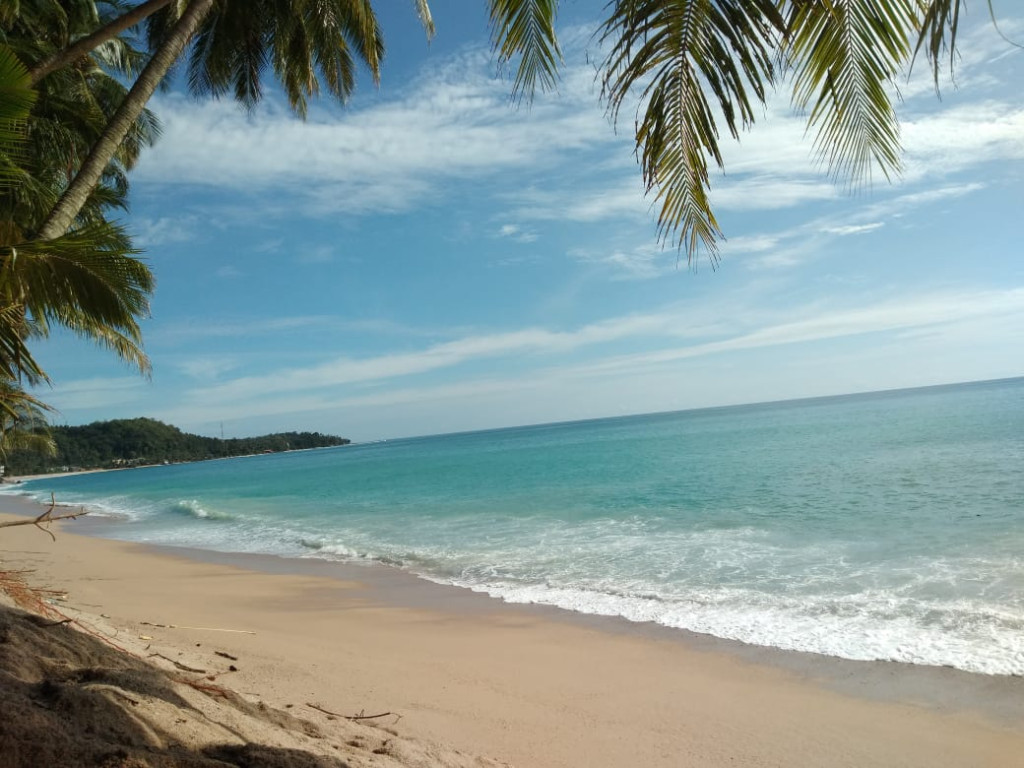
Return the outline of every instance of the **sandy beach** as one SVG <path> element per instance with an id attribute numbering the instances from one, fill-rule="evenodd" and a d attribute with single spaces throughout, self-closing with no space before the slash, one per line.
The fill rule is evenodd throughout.
<path id="1" fill-rule="evenodd" d="M 133 652 L 175 670 L 165 659 L 206 672 L 248 701 L 291 713 L 326 731 L 358 726 L 407 745 L 383 762 L 384 754 L 348 745 L 353 754 L 336 753 L 348 764 L 412 765 L 613 766 L 992 766 L 1024 766 L 1024 680 L 894 664 L 853 662 L 745 647 L 668 630 L 500 602 L 460 590 L 430 584 L 388 569 L 148 548 L 75 533 L 97 525 L 88 519 L 55 525 L 56 541 L 30 526 L 0 531 L 0 571 L 22 571 L 31 586 L 54 590 L 56 608 Z M 371 724 L 332 720 L 309 704 L 340 714 L 396 713 Z M 23 502 L 5 499 L 4 510 L 30 508 Z"/>

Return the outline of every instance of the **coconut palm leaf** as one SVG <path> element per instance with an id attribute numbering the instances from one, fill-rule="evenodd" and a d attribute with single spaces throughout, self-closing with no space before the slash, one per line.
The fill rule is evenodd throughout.
<path id="1" fill-rule="evenodd" d="M 870 181 L 875 168 L 889 179 L 901 171 L 900 130 L 893 103 L 894 78 L 909 62 L 919 23 L 919 3 L 915 0 L 816 0 L 812 2 L 792 3 L 787 26 L 789 33 L 784 50 L 794 74 L 793 101 L 798 110 L 809 109 L 809 128 L 816 130 L 815 147 L 821 161 L 835 178 L 854 187 Z"/>
<path id="2" fill-rule="evenodd" d="M 433 38 L 436 32 L 431 10 L 429 6 L 428 0 L 413 0 L 419 18 L 429 40 Z"/>
<path id="3" fill-rule="evenodd" d="M 555 22 L 558 4 L 557 0 L 490 0 L 490 18 L 493 46 L 501 62 L 508 62 L 519 55 L 519 63 L 513 87 L 513 95 L 531 100 L 538 86 L 543 90 L 552 90 L 557 82 L 558 67 L 563 59 L 555 31 Z"/>
<path id="4" fill-rule="evenodd" d="M 24 314 L 34 323 L 33 334 L 47 335 L 52 324 L 56 323 L 111 349 L 126 361 L 144 373 L 149 373 L 150 363 L 141 348 L 141 330 L 137 320 L 148 315 L 148 299 L 153 289 L 153 277 L 147 266 L 137 258 L 125 231 L 117 225 L 104 222 L 81 227 L 59 238 L 42 241 L 32 241 L 0 249 L 0 294 L 9 304 L 22 306 Z"/>
<path id="5" fill-rule="evenodd" d="M 754 104 L 764 102 L 767 88 L 775 81 L 774 54 L 784 23 L 772 0 L 619 0 L 601 31 L 601 40 L 610 46 L 601 90 L 614 120 L 624 104 L 635 98 L 641 102 L 636 129 L 636 149 L 646 185 L 660 203 L 658 224 L 661 241 L 673 240 L 692 259 L 702 244 L 714 260 L 721 230 L 709 205 L 708 157 L 721 167 L 723 163 L 719 142 L 721 122 L 735 139 L 741 129 L 754 123 Z"/>
<path id="6" fill-rule="evenodd" d="M 30 352 L 26 340 L 32 336 L 32 324 L 27 320 L 23 304 L 7 304 L 0 307 L 0 379 L 15 381 L 22 380 L 34 385 L 50 381 Z"/>
<path id="7" fill-rule="evenodd" d="M 12 125 L 25 119 L 36 98 L 36 94 L 29 84 L 27 70 L 8 45 L 0 45 L 0 124 L 11 131 Z"/>
<path id="8" fill-rule="evenodd" d="M 13 160 L 23 152 L 25 136 L 25 121 L 36 98 L 36 92 L 30 87 L 27 70 L 9 47 L 0 45 L 0 187 L 12 184 L 17 175 L 17 167 Z"/>
<path id="9" fill-rule="evenodd" d="M 218 5 L 209 13 L 194 38 L 188 60 L 187 79 L 193 93 L 218 97 L 231 95 L 249 110 L 262 100 L 264 76 L 272 69 L 296 113 L 305 117 L 309 99 L 324 91 L 343 102 L 355 86 L 357 56 L 378 80 L 384 49 L 382 33 L 369 0 L 254 0 L 250 3 L 225 2 Z M 150 46 L 159 46 L 174 19 L 174 9 L 170 8 L 154 16 L 149 26 Z M 420 10 L 426 10 L 425 25 L 433 29 L 425 1 Z"/>
<path id="10" fill-rule="evenodd" d="M 56 446 L 47 429 L 47 414 L 54 412 L 54 409 L 26 392 L 12 380 L 0 380 L 0 457 L 5 458 L 13 451 L 26 450 L 37 452 L 52 456 L 56 454 Z"/>

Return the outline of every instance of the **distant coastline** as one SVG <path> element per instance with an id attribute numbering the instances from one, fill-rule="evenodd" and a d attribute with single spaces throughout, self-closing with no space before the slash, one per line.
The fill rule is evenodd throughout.
<path id="1" fill-rule="evenodd" d="M 171 425 L 150 418 L 137 418 L 96 422 L 81 426 L 57 426 L 47 430 L 53 441 L 55 450 L 52 455 L 27 450 L 13 451 L 5 458 L 2 475 L 7 479 L 68 474 L 90 471 L 128 469 L 145 466 L 155 466 L 348 445 L 351 441 L 346 438 L 314 432 L 285 432 L 245 438 L 214 438 L 187 433 Z"/>

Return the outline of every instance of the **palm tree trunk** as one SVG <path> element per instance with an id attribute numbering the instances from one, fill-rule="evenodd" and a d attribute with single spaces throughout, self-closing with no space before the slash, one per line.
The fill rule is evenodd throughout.
<path id="1" fill-rule="evenodd" d="M 65 234 L 100 180 L 104 170 L 125 138 L 131 126 L 139 116 L 167 72 L 183 51 L 216 0 L 193 0 L 140 75 L 102 133 L 78 172 L 37 233 L 37 238 L 43 240 L 54 239 Z"/>
<path id="2" fill-rule="evenodd" d="M 169 4 L 173 0 L 148 0 L 129 11 L 114 19 L 104 26 L 54 55 L 36 64 L 30 71 L 31 83 L 34 85 L 47 75 L 88 54 L 100 45 L 112 39 L 125 30 L 137 24 Z"/>

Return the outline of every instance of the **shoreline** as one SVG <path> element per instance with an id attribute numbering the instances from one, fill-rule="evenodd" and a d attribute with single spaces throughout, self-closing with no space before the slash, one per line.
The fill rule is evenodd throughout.
<path id="1" fill-rule="evenodd" d="M 435 584 L 386 566 L 215 553 L 119 542 L 74 532 L 87 526 L 78 521 L 60 526 L 56 545 L 32 526 L 5 530 L 3 560 L 36 569 L 33 581 L 69 591 L 71 605 L 182 650 L 213 638 L 188 626 L 247 628 L 257 635 L 217 635 L 218 646 L 241 659 L 234 685 L 277 707 L 317 700 L 333 711 L 397 711 L 403 714 L 399 732 L 519 765 L 864 765 L 1019 765 L 1024 758 L 1024 680 L 886 662 L 858 662 L 750 646 L 671 629 L 538 606 L 509 604 L 472 591 Z M 15 497 L 30 515 L 35 502 Z M 154 628 L 141 621 L 180 627 Z"/>
<path id="2" fill-rule="evenodd" d="M 324 446 L 273 451 L 269 454 L 265 453 L 243 454 L 232 456 L 221 456 L 204 459 L 198 459 L 187 461 L 169 461 L 157 463 L 118 467 L 99 467 L 30 475 L 7 475 L 0 478 L 0 486 L 6 485 L 11 486 L 19 485 L 25 482 L 44 479 L 52 479 L 78 475 L 113 472 L 171 466 L 176 466 L 234 459 L 249 458 L 267 455 L 297 453 L 338 448 L 342 448 L 357 443 L 350 442 L 332 446 Z"/>
<path id="3" fill-rule="evenodd" d="M 103 527 L 109 524 L 105 516 L 91 515 L 74 520 L 77 535 L 124 544 L 155 555 L 273 575 L 318 577 L 346 583 L 356 583 L 383 603 L 392 608 L 425 610 L 464 616 L 477 616 L 501 613 L 562 623 L 599 631 L 680 644 L 684 649 L 721 654 L 742 661 L 786 671 L 845 695 L 890 702 L 911 702 L 943 712 L 974 711 L 1006 724 L 1024 723 L 1024 676 L 987 674 L 945 666 L 917 664 L 890 660 L 861 660 L 755 644 L 647 621 L 637 622 L 621 616 L 585 613 L 541 603 L 511 603 L 482 591 L 441 583 L 378 561 L 351 562 L 247 552 L 231 552 L 173 545 L 132 542 L 103 535 Z M 27 497 L 15 496 L 27 516 L 48 506 Z M 78 506 L 57 502 L 57 508 Z"/>

